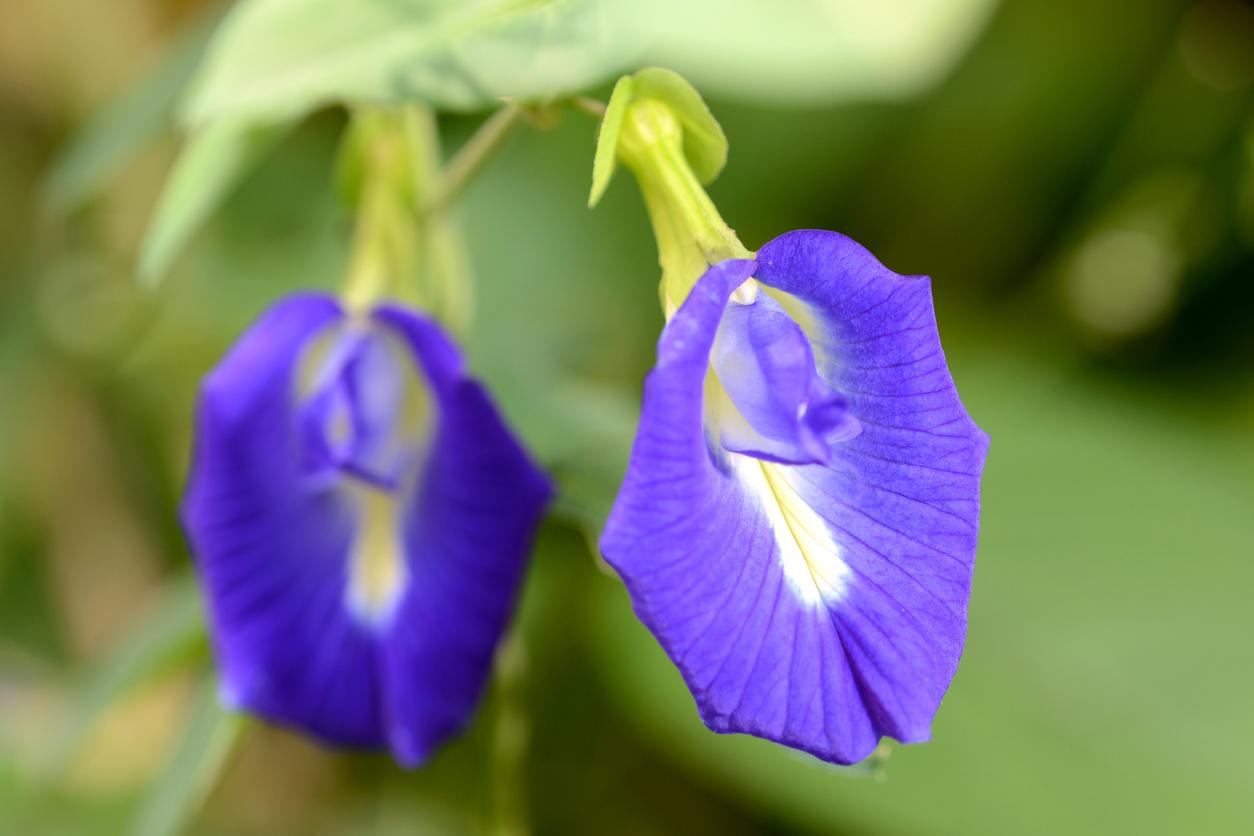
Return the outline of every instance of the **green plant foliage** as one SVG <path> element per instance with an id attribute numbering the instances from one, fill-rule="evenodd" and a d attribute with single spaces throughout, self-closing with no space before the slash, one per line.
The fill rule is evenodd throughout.
<path id="1" fill-rule="evenodd" d="M 423 2 L 398 2 L 394 0 L 247 0 L 224 23 L 187 103 L 187 119 L 195 125 L 218 119 L 294 119 L 322 105 L 340 102 L 374 103 L 421 102 L 444 109 L 471 110 L 495 106 L 502 97 L 536 101 L 580 90 L 622 70 L 638 50 L 633 40 L 615 37 L 628 10 L 621 5 L 600 0 L 427 0 Z"/>
<path id="2" fill-rule="evenodd" d="M 138 83 L 99 113 L 62 149 L 50 169 L 44 184 L 45 200 L 54 212 L 65 213 L 73 211 L 95 196 L 136 152 L 172 127 L 179 99 L 197 69 L 218 20 L 218 14 L 207 14 L 204 19 L 189 27 L 170 48 L 167 55 L 153 71 L 142 76 Z"/>
<path id="3" fill-rule="evenodd" d="M 241 729 L 242 717 L 221 707 L 218 700 L 215 676 L 209 675 L 198 689 L 182 738 L 158 780 L 154 783 L 132 826 L 132 836 L 173 836 L 185 832 L 185 826 L 198 809 L 226 763 L 234 742 Z"/>
<path id="4" fill-rule="evenodd" d="M 193 134 L 182 151 L 167 180 L 148 230 L 139 259 L 138 276 L 143 285 L 154 286 L 159 282 L 183 247 L 223 200 L 278 142 L 288 128 L 288 124 L 261 124 L 249 122 L 224 121 L 212 124 Z"/>
<path id="5" fill-rule="evenodd" d="M 144 0 L 111 0 L 107 15 L 59 15 L 63 2 L 0 7 L 0 25 L 22 37 L 0 62 L 0 405 L 0 833 L 490 833 L 503 797 L 531 833 L 854 834 L 951 836 L 1251 833 L 1249 726 L 1254 479 L 1254 161 L 1245 3 L 1117 0 L 1104 4 L 979 0 L 722 0 L 241 0 L 209 48 L 187 106 L 194 123 L 145 247 L 144 274 L 154 280 L 178 262 L 178 292 L 145 296 L 131 282 L 135 208 L 151 202 L 151 180 L 118 176 L 131 155 L 162 139 L 198 46 Z M 930 273 L 948 359 L 968 408 L 992 436 L 966 654 L 927 744 L 893 748 L 882 762 L 841 770 L 759 740 L 708 732 L 675 668 L 631 611 L 621 583 L 596 555 L 596 540 L 621 482 L 660 328 L 657 251 L 636 188 L 609 189 L 616 108 L 640 92 L 638 75 L 611 99 L 586 210 L 594 120 L 529 118 L 425 235 L 429 271 L 473 279 L 474 320 L 457 339 L 511 427 L 559 488 L 520 596 L 506 701 L 497 676 L 468 730 L 419 771 L 403 772 L 383 756 L 342 754 L 258 722 L 233 760 L 239 721 L 222 713 L 206 680 L 190 709 L 157 679 L 205 675 L 205 625 L 174 514 L 186 473 L 197 383 L 258 313 L 287 291 L 338 287 L 352 223 L 331 179 L 342 119 L 297 119 L 322 105 L 431 100 L 443 109 L 496 109 L 498 94 L 558 98 L 546 115 L 645 63 L 674 68 L 709 98 L 735 149 L 711 193 L 750 247 L 793 227 L 828 227 L 854 236 L 898 273 Z M 1134 339 L 1095 341 L 1066 282 L 1084 242 L 1132 230 L 1172 267 L 1160 317 Z M 118 296 L 143 312 L 83 351 L 63 334 L 115 315 L 94 300 Z M 142 21 L 158 79 L 127 63 L 112 21 Z M 439 113 L 444 148 L 458 148 L 483 120 Z M 139 78 L 108 112 L 85 113 L 107 79 Z M 1196 202 L 1163 204 L 1145 184 L 1197 182 Z M 127 626 L 125 613 L 159 584 L 165 597 Z M 1115 259 L 1122 278 L 1154 277 L 1133 259 Z"/>
<path id="6" fill-rule="evenodd" d="M 204 640 L 204 621 L 198 591 L 189 577 L 171 588 L 159 605 L 137 618 L 126 639 L 116 649 L 85 675 L 75 691 L 75 697 L 58 726 L 58 733 L 49 740 L 42 766 L 45 775 L 54 776 L 63 770 L 103 711 L 113 703 L 201 646 Z"/>
<path id="7" fill-rule="evenodd" d="M 937 82 L 969 47 L 998 5 L 997 0 L 835 0 L 778 3 L 707 0 L 631 0 L 637 13 L 628 19 L 626 37 L 640 38 L 647 46 L 645 58 L 651 63 L 674 68 L 708 95 L 730 95 L 769 104 L 820 105 L 848 99 L 903 97 L 916 94 Z"/>

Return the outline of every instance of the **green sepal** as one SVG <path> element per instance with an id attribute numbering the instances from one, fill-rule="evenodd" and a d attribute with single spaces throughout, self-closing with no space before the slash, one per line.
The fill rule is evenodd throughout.
<path id="1" fill-rule="evenodd" d="M 726 164 L 728 149 L 728 141 L 721 127 L 696 89 L 678 73 L 665 68 L 645 68 L 634 75 L 634 99 L 654 98 L 666 104 L 682 125 L 684 153 L 695 175 L 702 184 L 708 184 L 716 178 Z"/>
<path id="2" fill-rule="evenodd" d="M 662 304 L 668 318 L 682 302 L 695 281 L 710 264 L 751 255 L 721 216 L 702 186 L 717 177 L 726 162 L 728 146 L 725 134 L 693 86 L 671 70 L 648 68 L 619 80 L 603 115 L 594 164 L 590 205 L 595 205 L 604 192 L 620 159 L 636 176 L 657 241 L 662 275 L 660 289 Z"/>
<path id="3" fill-rule="evenodd" d="M 338 193 L 348 207 L 359 208 L 368 176 L 384 176 L 389 191 L 407 212 L 416 212 L 420 202 L 418 193 L 427 186 L 431 176 L 426 159 L 420 159 L 423 138 L 416 136 L 421 129 L 417 108 L 360 108 L 353 111 L 342 138 L 335 165 L 335 180 Z"/>
<path id="4" fill-rule="evenodd" d="M 620 78 L 614 89 L 601 122 L 594 161 L 589 206 L 594 207 L 602 197 L 616 169 L 624 123 L 633 104 L 650 100 L 662 104 L 681 128 L 683 155 L 697 180 L 704 185 L 712 182 L 722 170 L 727 160 L 728 142 L 721 127 L 696 89 L 680 75 L 671 70 L 653 67 Z"/>
<path id="5" fill-rule="evenodd" d="M 593 165 L 592 185 L 588 203 L 589 208 L 595 207 L 608 187 L 617 166 L 617 149 L 625 114 L 633 98 L 635 83 L 632 76 L 623 76 L 615 85 L 601 122 Z"/>
<path id="6" fill-rule="evenodd" d="M 337 151 L 334 166 L 334 180 L 337 195 L 346 207 L 355 208 L 360 202 L 366 177 L 366 155 L 369 142 L 369 133 L 360 118 L 350 118 L 343 131 Z"/>

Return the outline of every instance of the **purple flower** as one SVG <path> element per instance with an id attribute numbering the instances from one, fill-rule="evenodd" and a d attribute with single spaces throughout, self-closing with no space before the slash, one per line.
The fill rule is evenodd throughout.
<path id="1" fill-rule="evenodd" d="M 331 296 L 297 295 L 275 305 L 245 334 L 204 383 L 197 414 L 197 438 L 182 515 L 206 591 L 225 701 L 333 743 L 358 747 L 388 747 L 401 764 L 417 765 L 466 723 L 485 684 L 496 644 L 510 617 L 533 534 L 550 494 L 549 485 L 510 435 L 481 387 L 468 377 L 458 349 L 431 320 L 399 307 L 381 306 L 362 314 L 347 314 Z"/>
<path id="2" fill-rule="evenodd" d="M 753 260 L 729 260 L 708 269 L 668 324 L 658 345 L 658 363 L 646 382 L 642 416 L 626 477 L 601 540 L 602 552 L 624 579 L 637 612 L 681 671 L 710 729 L 759 735 L 841 764 L 866 758 L 885 734 L 905 743 L 928 740 L 931 721 L 956 669 L 963 645 L 979 514 L 979 480 L 989 441 L 961 404 L 941 350 L 927 278 L 897 276 L 854 241 L 831 231 L 788 232 L 764 246 Z"/>

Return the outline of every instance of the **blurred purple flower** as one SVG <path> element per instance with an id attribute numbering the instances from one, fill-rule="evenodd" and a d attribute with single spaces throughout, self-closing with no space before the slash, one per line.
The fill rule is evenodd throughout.
<path id="1" fill-rule="evenodd" d="M 510 617 L 533 534 L 551 490 L 505 427 L 482 388 L 468 377 L 456 347 L 431 320 L 399 307 L 382 306 L 365 315 L 348 315 L 329 295 L 295 295 L 275 305 L 242 338 L 204 382 L 197 415 L 197 438 L 182 515 L 205 589 L 226 702 L 336 744 L 388 748 L 402 765 L 417 765 L 466 723 L 485 684 L 496 645 Z"/>
<path id="2" fill-rule="evenodd" d="M 928 740 L 932 719 L 955 671 L 962 650 L 979 518 L 979 481 L 989 441 L 960 403 L 942 352 L 927 278 L 897 276 L 854 241 L 830 231 L 794 231 L 767 243 L 753 260 L 734 260 L 711 266 L 667 325 L 658 345 L 658 361 L 646 384 L 642 416 L 626 476 L 601 541 L 602 551 L 627 584 L 636 611 L 680 669 L 710 729 L 758 735 L 839 763 L 854 763 L 870 754 L 884 734 L 906 743 Z"/>

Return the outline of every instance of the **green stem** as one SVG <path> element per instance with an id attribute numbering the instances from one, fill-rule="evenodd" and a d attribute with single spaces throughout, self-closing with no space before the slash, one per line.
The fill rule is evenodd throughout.
<path id="1" fill-rule="evenodd" d="M 385 184 L 376 177 L 371 177 L 364 183 L 348 272 L 343 295 L 349 308 L 355 310 L 365 309 L 387 293 L 391 271 L 391 261 L 387 230 L 390 201 Z"/>
<path id="2" fill-rule="evenodd" d="M 493 733 L 491 762 L 492 766 L 493 810 L 490 831 L 495 836 L 527 836 L 529 830 L 526 809 L 524 780 L 527 740 L 529 732 L 526 708 L 523 701 L 523 686 L 526 675 L 526 650 L 521 631 L 516 628 L 503 641 L 496 660 L 496 677 L 499 700 Z"/>
<path id="3" fill-rule="evenodd" d="M 577 96 L 570 99 L 570 104 L 580 111 L 599 119 L 603 119 L 607 111 L 607 105 L 604 103 L 594 98 L 585 96 Z"/>
<path id="4" fill-rule="evenodd" d="M 437 212 L 455 199 L 482 169 L 487 162 L 500 148 L 521 120 L 524 112 L 521 107 L 511 104 L 502 108 L 489 117 L 461 148 L 446 167 L 443 174 L 437 181 L 423 205 L 423 212 L 428 214 Z"/>

